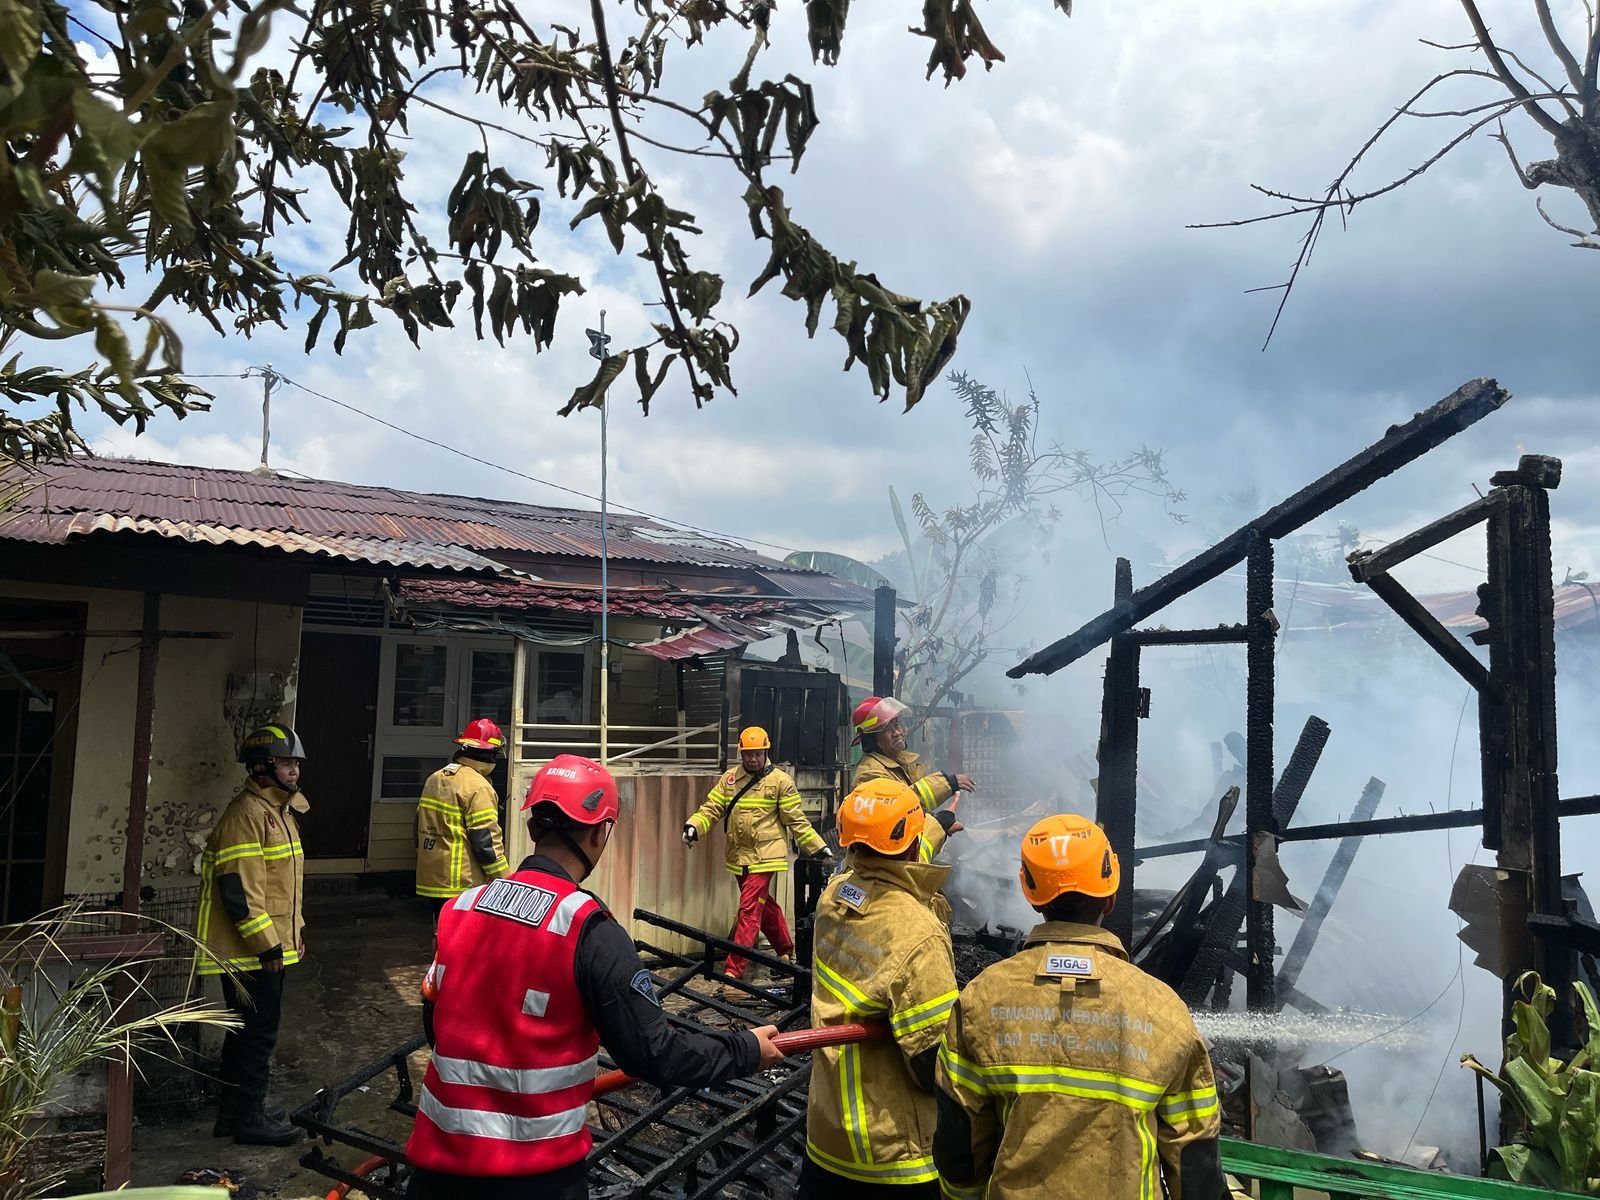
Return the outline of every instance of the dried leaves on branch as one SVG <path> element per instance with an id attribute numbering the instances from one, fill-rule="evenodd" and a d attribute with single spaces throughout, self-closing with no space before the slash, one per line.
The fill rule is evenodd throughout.
<path id="1" fill-rule="evenodd" d="M 591 0 L 583 25 L 537 24 L 516 0 L 0 0 L 0 346 L 32 338 L 26 349 L 91 337 L 100 362 L 75 372 L 22 359 L 15 344 L 0 372 L 0 459 L 66 454 L 81 443 L 72 427 L 73 412 L 91 406 L 140 427 L 159 408 L 182 414 L 204 406 L 206 394 L 182 381 L 181 347 L 162 314 L 179 307 L 201 314 L 219 332 L 246 334 L 303 320 L 308 351 L 330 335 L 335 352 L 366 327 L 397 320 L 415 344 L 424 331 L 462 324 L 469 312 L 474 333 L 500 342 L 521 335 L 547 348 L 566 300 L 585 291 L 581 279 L 540 262 L 541 218 L 576 228 L 597 223 L 615 252 L 648 262 L 659 289 L 659 317 L 649 339 L 604 362 L 562 412 L 596 404 L 620 380 L 633 380 L 645 410 L 665 385 L 683 384 L 697 405 L 733 388 L 738 333 L 720 316 L 725 281 L 691 254 L 701 231 L 695 215 L 676 206 L 652 170 L 680 153 L 722 163 L 770 256 L 749 294 L 780 280 L 782 295 L 801 302 L 813 336 L 831 303 L 831 328 L 846 343 L 845 368 L 861 363 L 878 397 L 915 404 L 949 360 L 970 306 L 964 296 L 926 302 L 890 288 L 822 244 L 792 215 L 771 169 L 797 170 L 819 121 L 811 85 L 794 75 L 760 79 L 757 71 L 774 30 L 772 0 Z M 980 25 L 972 0 L 925 0 L 917 36 L 931 40 L 929 71 L 961 79 L 974 58 L 987 68 L 1004 57 Z M 410 124 L 421 113 L 460 125 L 463 153 L 440 213 L 440 193 L 405 171 Z M 715 36 L 748 42 L 741 69 L 723 90 L 676 97 L 666 88 L 680 60 Z M 813 58 L 836 62 L 847 27 L 848 0 L 811 0 L 804 8 Z M 296 265 L 281 262 L 282 235 L 295 236 L 332 205 L 347 221 L 341 250 L 300 272 L 317 238 L 297 237 Z M 287 59 L 269 67 L 250 62 L 269 43 L 288 46 Z"/>
<path id="2" fill-rule="evenodd" d="M 1600 250 L 1600 23 L 1591 0 L 1585 0 L 1583 30 L 1561 29 L 1548 0 L 1530 0 L 1553 63 L 1541 73 L 1520 54 L 1497 43 L 1475 0 L 1459 0 L 1473 39 L 1460 44 L 1424 43 L 1443 51 L 1471 55 L 1474 64 L 1438 73 L 1383 122 L 1322 193 L 1304 194 L 1252 184 L 1253 189 L 1282 206 L 1250 218 L 1194 225 L 1190 228 L 1232 227 L 1298 217 L 1310 217 L 1286 282 L 1255 290 L 1281 293 L 1266 340 L 1269 344 L 1303 267 L 1308 263 L 1330 212 L 1346 218 L 1358 204 L 1381 197 L 1418 178 L 1477 133 L 1486 131 L 1505 148 L 1515 178 L 1529 191 L 1551 186 L 1572 193 L 1585 208 L 1589 231 L 1554 221 L 1538 197 L 1534 208 L 1547 225 L 1572 238 L 1574 247 Z M 1350 181 L 1370 152 L 1403 118 L 1452 121 L 1459 125 L 1441 146 L 1409 170 L 1376 186 L 1357 187 Z M 1505 119 L 1521 114 L 1554 144 L 1555 157 L 1521 164 L 1505 127 Z M 1488 80 L 1487 98 L 1457 109 L 1419 108 L 1423 99 L 1448 80 Z"/>

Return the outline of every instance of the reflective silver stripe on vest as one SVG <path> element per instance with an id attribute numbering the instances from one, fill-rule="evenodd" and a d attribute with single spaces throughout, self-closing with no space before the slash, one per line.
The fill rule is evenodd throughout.
<path id="1" fill-rule="evenodd" d="M 443 1133 L 482 1137 L 515 1142 L 531 1142 L 573 1135 L 581 1131 L 585 1125 L 586 1104 L 540 1117 L 520 1116 L 481 1110 L 451 1107 L 442 1103 L 423 1086 L 417 1106 Z"/>
<path id="2" fill-rule="evenodd" d="M 442 989 L 442 981 L 445 975 L 445 965 L 434 961 L 425 976 L 425 985 L 430 983 L 436 994 Z"/>
<path id="3" fill-rule="evenodd" d="M 563 1066 L 543 1068 L 517 1068 L 496 1066 L 466 1059 L 443 1056 L 436 1053 L 431 1060 L 440 1080 L 445 1083 L 488 1088 L 527 1096 L 544 1094 L 589 1083 L 594 1079 L 597 1071 L 598 1055 L 593 1055 L 580 1062 Z"/>
<path id="4" fill-rule="evenodd" d="M 573 922 L 579 910 L 591 902 L 593 898 L 583 891 L 576 891 L 561 901 L 552 912 L 545 927 L 549 932 L 559 935 L 569 934 Z"/>
<path id="5" fill-rule="evenodd" d="M 550 998 L 550 993 L 529 989 L 525 994 L 522 1011 L 526 1015 L 537 1017 L 545 1017 Z"/>
<path id="6" fill-rule="evenodd" d="M 456 909 L 471 909 L 486 885 L 478 885 L 460 894 L 456 899 L 453 906 Z"/>

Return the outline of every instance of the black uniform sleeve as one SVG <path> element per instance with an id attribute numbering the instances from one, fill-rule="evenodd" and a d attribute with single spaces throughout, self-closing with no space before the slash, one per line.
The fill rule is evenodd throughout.
<path id="1" fill-rule="evenodd" d="M 217 877 L 218 888 L 224 910 L 229 920 L 235 924 L 247 921 L 251 915 L 241 875 L 228 872 Z"/>
<path id="2" fill-rule="evenodd" d="M 622 1071 L 658 1086 L 710 1086 L 737 1076 L 752 1074 L 759 1064 L 759 1049 L 752 1033 L 698 1033 L 674 1027 L 667 1022 L 646 969 L 625 930 L 606 913 L 590 916 L 580 935 L 575 964 L 577 986 L 604 1047 Z"/>
<path id="3" fill-rule="evenodd" d="M 932 814 L 935 821 L 939 823 L 944 832 L 948 835 L 952 826 L 956 823 L 957 817 L 955 813 L 948 810 L 939 810 Z"/>

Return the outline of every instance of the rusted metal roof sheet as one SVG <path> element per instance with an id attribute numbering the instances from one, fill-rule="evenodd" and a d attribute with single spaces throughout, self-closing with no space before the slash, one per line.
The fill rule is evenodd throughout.
<path id="1" fill-rule="evenodd" d="M 100 534 L 148 534 L 194 543 L 258 547 L 380 565 L 500 574 L 507 569 L 500 563 L 458 547 L 421 542 L 332 535 L 311 536 L 293 531 L 266 531 L 223 527 L 191 522 L 141 519 L 121 516 L 78 514 L 67 523 L 66 537 Z"/>
<path id="2" fill-rule="evenodd" d="M 415 579 L 401 582 L 400 596 L 410 603 L 520 611 L 538 610 L 598 614 L 600 610 L 600 588 L 592 585 L 494 580 Z M 608 603 L 613 614 L 625 616 L 635 615 L 675 621 L 704 619 L 706 614 L 751 615 L 779 613 L 794 605 L 783 597 L 730 597 L 722 600 L 691 597 L 666 587 L 632 588 L 610 588 Z"/>
<path id="3" fill-rule="evenodd" d="M 129 460 L 81 458 L 42 466 L 33 476 L 38 485 L 25 497 L 14 519 L 0 524 L 0 537 L 54 543 L 68 536 L 58 518 L 89 514 L 267 532 L 294 532 L 321 540 L 327 535 L 450 546 L 488 556 L 503 552 L 598 559 L 600 555 L 599 513 L 472 497 L 413 493 L 386 488 Z M 829 579 L 721 540 L 678 531 L 645 518 L 611 514 L 607 526 L 607 553 L 614 560 L 753 571 L 786 579 Z"/>

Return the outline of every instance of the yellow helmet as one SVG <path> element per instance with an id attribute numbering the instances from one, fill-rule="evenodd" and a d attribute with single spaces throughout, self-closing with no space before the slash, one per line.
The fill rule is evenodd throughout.
<path id="1" fill-rule="evenodd" d="M 898 855 L 918 840 L 924 826 L 925 814 L 919 799 L 909 786 L 889 778 L 879 778 L 864 782 L 846 797 L 838 818 L 841 847 L 861 843 L 885 855 Z"/>
<path id="2" fill-rule="evenodd" d="M 771 747 L 770 737 L 765 729 L 757 726 L 750 726 L 741 731 L 738 741 L 740 751 L 770 751 Z"/>
<path id="3" fill-rule="evenodd" d="M 1098 825 L 1079 815 L 1061 814 L 1045 818 L 1034 825 L 1023 838 L 1019 876 L 1024 895 L 1032 907 L 1042 907 L 1063 894 L 1076 893 L 1098 898 L 1110 897 L 1117 892 L 1120 881 L 1120 866 L 1107 837 Z"/>

